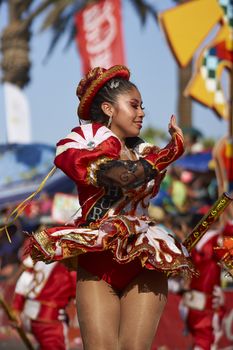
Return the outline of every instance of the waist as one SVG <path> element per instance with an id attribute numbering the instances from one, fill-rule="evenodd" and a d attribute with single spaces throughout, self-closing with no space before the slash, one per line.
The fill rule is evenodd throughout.
<path id="1" fill-rule="evenodd" d="M 65 310 L 54 305 L 51 305 L 45 302 L 45 303 L 35 300 L 27 299 L 29 300 L 26 300 L 24 308 L 24 312 L 25 316 L 26 316 L 33 320 L 40 320 L 45 322 L 54 321 L 65 321 L 66 319 L 66 314 Z"/>

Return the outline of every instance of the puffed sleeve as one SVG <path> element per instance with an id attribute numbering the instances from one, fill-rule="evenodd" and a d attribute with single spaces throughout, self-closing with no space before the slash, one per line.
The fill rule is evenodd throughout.
<path id="1" fill-rule="evenodd" d="M 94 182 L 96 176 L 95 171 L 98 167 L 101 164 L 114 159 L 118 159 L 121 147 L 121 144 L 118 138 L 107 128 L 99 124 L 87 124 L 73 129 L 71 133 L 65 138 L 58 142 L 54 164 L 76 183 L 87 184 Z"/>

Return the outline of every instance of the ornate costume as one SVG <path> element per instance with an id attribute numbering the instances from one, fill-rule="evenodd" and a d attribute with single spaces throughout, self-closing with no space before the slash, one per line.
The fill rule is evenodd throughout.
<path id="1" fill-rule="evenodd" d="M 215 251 L 221 263 L 223 268 L 233 277 L 233 220 L 229 220 L 225 225 L 225 226 L 222 233 L 222 237 L 221 244 L 220 243 L 218 247 L 215 247 Z"/>
<path id="2" fill-rule="evenodd" d="M 91 123 L 76 128 L 64 139 L 58 142 L 55 161 L 55 165 L 62 170 L 76 183 L 79 195 L 79 199 L 82 210 L 82 217 L 75 220 L 74 225 L 56 227 L 32 234 L 32 240 L 34 247 L 32 255 L 35 259 L 42 259 L 47 262 L 65 259 L 87 253 L 110 251 L 116 263 L 121 264 L 129 263 L 135 260 L 133 268 L 136 274 L 143 268 L 160 270 L 168 273 L 192 272 L 193 268 L 186 249 L 175 240 L 173 236 L 150 219 L 147 211 L 150 199 L 157 194 L 161 182 L 165 174 L 165 168 L 183 153 L 183 139 L 178 133 L 174 133 L 172 138 L 168 145 L 162 149 L 150 145 L 137 138 L 127 140 L 132 143 L 131 148 L 137 158 L 135 161 L 120 159 L 121 141 L 106 127 L 97 123 Z M 80 264 L 87 268 L 86 257 L 80 257 Z M 95 267 L 93 254 L 88 265 Z M 103 278 L 102 272 L 98 277 Z"/>
<path id="3" fill-rule="evenodd" d="M 56 262 L 48 265 L 43 262 L 38 262 L 33 266 L 31 258 L 27 257 L 23 262 L 25 266 L 25 270 L 19 278 L 16 284 L 12 307 L 20 313 L 26 330 L 33 334 L 40 345 L 40 350 L 55 349 L 64 350 L 68 349 L 67 321 L 66 308 L 71 298 L 75 298 L 76 288 L 76 274 L 74 271 L 70 272 L 63 264 Z"/>
<path id="4" fill-rule="evenodd" d="M 222 334 L 221 323 L 224 313 L 224 302 L 223 293 L 220 288 L 220 280 L 221 268 L 218 263 L 218 259 L 215 253 L 214 248 L 219 242 L 221 232 L 218 230 L 209 230 L 200 240 L 192 251 L 191 256 L 194 263 L 201 276 L 192 278 L 188 291 L 183 295 L 183 304 L 188 307 L 187 326 L 193 338 L 193 349 L 208 350 L 216 348 L 218 341 Z"/>

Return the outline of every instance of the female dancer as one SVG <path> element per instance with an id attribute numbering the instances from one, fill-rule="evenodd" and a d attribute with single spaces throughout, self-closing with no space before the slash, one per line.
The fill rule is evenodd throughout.
<path id="1" fill-rule="evenodd" d="M 78 110 L 81 126 L 74 128 L 71 133 L 57 144 L 55 164 L 77 184 L 79 199 L 82 209 L 82 216 L 76 219 L 73 226 L 57 227 L 32 234 L 33 247 L 32 254 L 35 260 L 42 259 L 47 262 L 74 258 L 78 261 L 77 302 L 77 310 L 81 333 L 85 350 L 124 350 L 142 350 L 150 349 L 167 297 L 167 275 L 184 272 L 191 275 L 194 271 L 187 251 L 165 230 L 149 219 L 147 209 L 151 198 L 155 196 L 164 177 L 166 167 L 183 154 L 183 137 L 181 129 L 177 125 L 173 115 L 169 124 L 170 142 L 165 148 L 160 149 L 145 142 L 138 137 L 144 118 L 141 95 L 136 86 L 129 81 L 130 73 L 127 67 L 119 65 L 106 69 L 98 67 L 90 70 L 77 86 L 77 95 L 80 100 Z"/>

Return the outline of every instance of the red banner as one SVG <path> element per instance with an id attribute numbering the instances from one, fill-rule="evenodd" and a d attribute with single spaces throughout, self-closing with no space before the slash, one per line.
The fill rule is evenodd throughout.
<path id="1" fill-rule="evenodd" d="M 125 64 L 124 45 L 123 39 L 121 9 L 121 0 L 104 0 L 88 6 L 83 10 L 78 12 L 75 17 L 75 21 L 77 28 L 77 34 L 76 41 L 82 61 L 82 69 L 84 74 L 91 68 L 98 66 L 108 68 L 117 64 Z"/>

